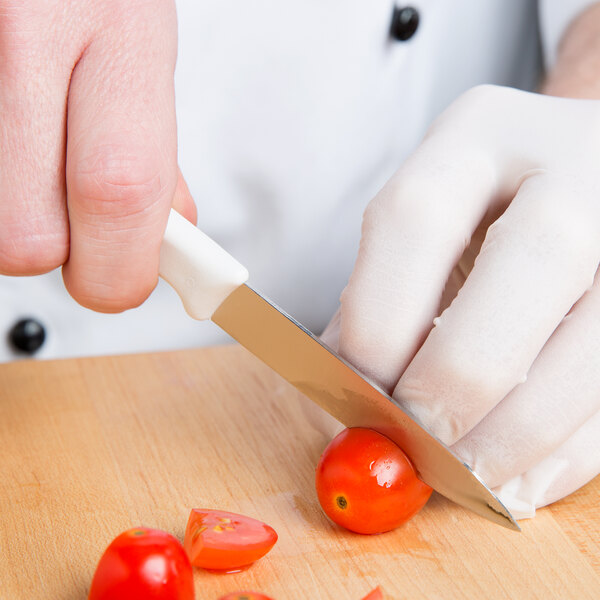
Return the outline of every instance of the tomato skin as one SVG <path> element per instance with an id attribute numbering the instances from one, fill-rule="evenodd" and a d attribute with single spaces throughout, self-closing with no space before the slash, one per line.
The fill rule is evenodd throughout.
<path id="1" fill-rule="evenodd" d="M 372 430 L 364 428 L 350 428 L 344 430 L 331 441 L 322 454 L 316 469 L 316 488 L 319 501 L 325 513 L 338 525 L 355 532 L 365 534 L 380 533 L 394 529 L 410 519 L 425 505 L 433 489 L 418 479 L 414 467 L 404 452 L 388 438 Z"/>
<path id="2" fill-rule="evenodd" d="M 262 557 L 271 549 L 278 539 L 277 534 L 273 528 L 266 524 L 250 517 L 225 511 L 206 509 L 192 509 L 187 524 L 184 542 L 184 547 L 192 565 L 210 570 L 231 571 L 243 569 Z"/>
<path id="3" fill-rule="evenodd" d="M 273 600 L 273 599 L 263 594 L 257 592 L 247 591 L 241 591 L 239 592 L 229 593 L 224 596 L 222 596 L 217 600 Z"/>
<path id="4" fill-rule="evenodd" d="M 92 582 L 88 600 L 135 600 L 139 599 L 174 600 L 194 600 L 194 588 L 192 567 L 179 541 L 173 536 L 163 531 L 141 527 L 128 530 L 116 537 L 106 549 L 97 566 Z"/>

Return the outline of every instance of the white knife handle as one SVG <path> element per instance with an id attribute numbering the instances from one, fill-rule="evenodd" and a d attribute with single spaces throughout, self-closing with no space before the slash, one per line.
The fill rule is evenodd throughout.
<path id="1" fill-rule="evenodd" d="M 172 209 L 169 218 L 160 253 L 159 273 L 178 293 L 188 314 L 198 320 L 209 319 L 228 295 L 248 279 L 248 270 L 210 238 L 182 216 Z"/>

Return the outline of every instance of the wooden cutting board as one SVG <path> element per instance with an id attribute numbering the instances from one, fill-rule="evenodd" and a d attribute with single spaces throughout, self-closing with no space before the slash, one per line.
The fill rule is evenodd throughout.
<path id="1" fill-rule="evenodd" d="M 256 359 L 237 346 L 157 354 L 0 365 L 0 599 L 85 600 L 96 563 L 108 543 L 123 530 L 140 525 L 168 530 L 181 539 L 191 507 L 218 508 L 254 516 L 274 526 L 280 539 L 269 555 L 244 572 L 224 576 L 195 570 L 196 598 L 215 600 L 223 593 L 243 589 L 262 591 L 277 600 L 319 599 L 358 600 L 378 584 L 387 599 L 572 599 L 600 598 L 600 477 L 560 503 L 539 511 L 534 520 L 522 522 L 522 534 L 489 523 L 435 494 L 418 516 L 397 531 L 377 536 L 362 536 L 343 531 L 328 521 L 318 506 L 312 478 L 320 453 L 339 426 Z"/>

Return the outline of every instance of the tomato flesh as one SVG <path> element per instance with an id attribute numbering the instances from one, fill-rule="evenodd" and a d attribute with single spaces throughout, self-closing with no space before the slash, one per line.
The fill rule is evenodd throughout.
<path id="1" fill-rule="evenodd" d="M 316 469 L 316 488 L 319 501 L 324 511 L 335 523 L 354 532 L 366 534 L 380 533 L 394 529 L 410 519 L 425 505 L 433 489 L 419 480 L 412 464 L 404 452 L 388 438 L 372 430 L 364 428 L 350 428 L 344 430 L 331 441 L 321 456 Z"/>
<path id="2" fill-rule="evenodd" d="M 383 594 L 381 589 L 378 585 L 377 587 L 367 594 L 362 600 L 383 600 Z"/>
<path id="3" fill-rule="evenodd" d="M 230 571 L 239 570 L 248 566 L 265 555 L 277 541 L 277 534 L 273 528 L 258 520 L 246 516 L 224 511 L 207 509 L 193 509 L 190 514 L 187 525 L 184 542 L 184 548 L 191 562 L 195 566 L 211 570 Z"/>
<path id="4" fill-rule="evenodd" d="M 163 531 L 141 527 L 128 530 L 116 537 L 106 549 L 97 566 L 92 582 L 88 600 L 133 600 L 151 598 L 158 600 L 194 600 L 193 571 L 189 560 L 180 542 L 173 536 Z"/>

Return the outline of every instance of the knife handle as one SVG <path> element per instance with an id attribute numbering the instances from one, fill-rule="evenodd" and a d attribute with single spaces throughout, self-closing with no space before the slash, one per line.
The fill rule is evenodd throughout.
<path id="1" fill-rule="evenodd" d="M 171 209 L 160 252 L 159 275 L 171 285 L 180 297 L 187 312 L 191 317 L 200 320 L 209 319 L 215 311 L 230 293 L 245 282 L 249 277 L 247 269 L 231 256 L 215 242 L 177 212 Z"/>

